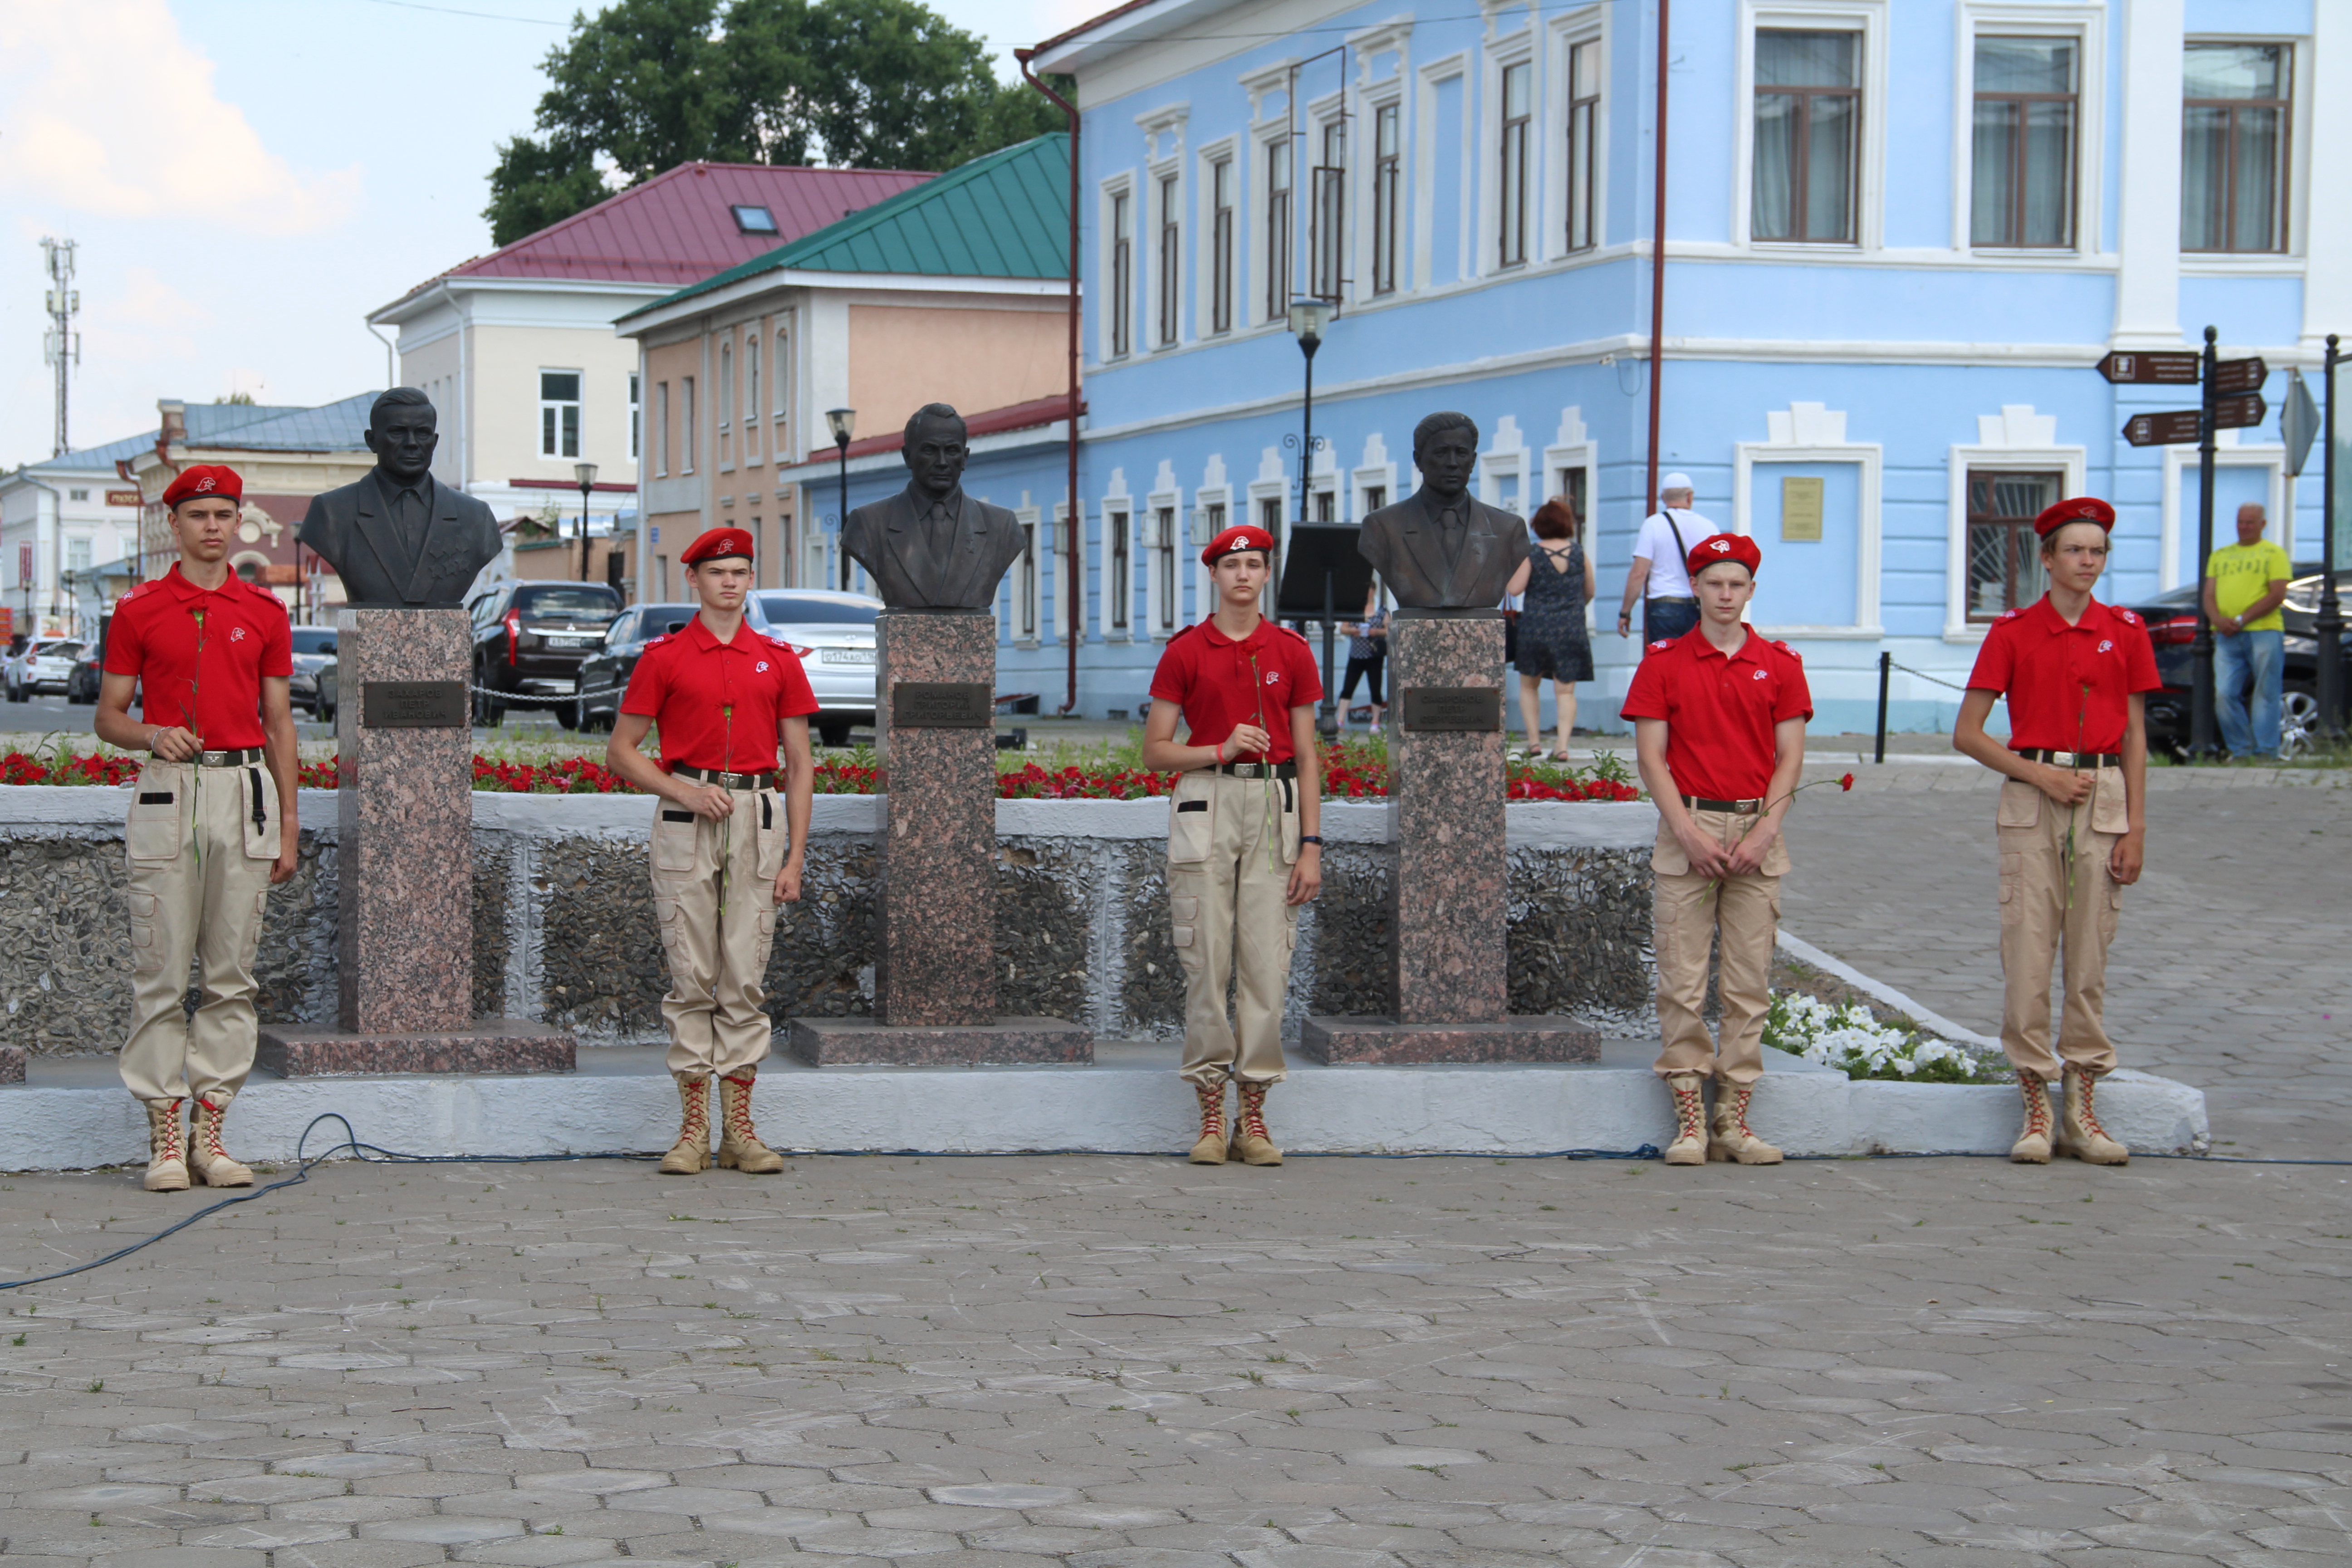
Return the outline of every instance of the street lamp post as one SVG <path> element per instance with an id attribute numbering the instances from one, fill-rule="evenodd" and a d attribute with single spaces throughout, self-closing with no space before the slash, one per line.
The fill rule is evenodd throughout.
<path id="1" fill-rule="evenodd" d="M 581 461 L 574 464 L 575 476 L 583 499 L 580 530 L 582 550 L 581 558 L 581 582 L 590 581 L 589 510 L 591 494 L 599 466 L 593 462 Z"/>
<path id="2" fill-rule="evenodd" d="M 1288 328 L 1297 336 L 1304 359 L 1303 425 L 1299 474 L 1297 521 L 1307 522 L 1312 458 L 1315 447 L 1312 426 L 1312 370 L 1314 358 L 1336 309 L 1331 301 L 1310 299 L 1295 301 L 1288 308 Z M 1334 680 L 1336 609 L 1333 574 L 1326 570 L 1323 625 L 1323 696 L 1318 713 L 1318 733 L 1334 738 L 1339 731 Z"/>
<path id="3" fill-rule="evenodd" d="M 2321 591 L 2314 628 L 2317 659 L 2316 692 L 2318 737 L 2326 743 L 2339 739 L 2344 732 L 2346 696 L 2342 658 L 2343 616 L 2335 575 L 2339 567 L 2336 540 L 2336 478 L 2333 469 L 2336 452 L 2334 395 L 2339 353 L 2339 336 L 2326 336 L 2324 376 L 2326 402 L 2323 427 L 2323 536 Z"/>
<path id="4" fill-rule="evenodd" d="M 2190 758 L 2199 762 L 2211 762 L 2219 749 L 2215 721 L 2214 636 L 2201 585 L 2213 549 L 2214 480 L 2217 463 L 2215 374 L 2218 362 L 2216 327 L 2205 327 L 2200 369 L 2200 506 L 2197 563 L 2197 625 L 2191 647 Z"/>
<path id="5" fill-rule="evenodd" d="M 843 592 L 849 590 L 851 563 L 845 548 L 845 535 L 848 508 L 847 468 L 847 447 L 853 438 L 856 410 L 849 407 L 836 407 L 827 411 L 825 416 L 835 443 L 838 456 L 839 496 L 836 538 L 840 547 L 840 582 Z"/>

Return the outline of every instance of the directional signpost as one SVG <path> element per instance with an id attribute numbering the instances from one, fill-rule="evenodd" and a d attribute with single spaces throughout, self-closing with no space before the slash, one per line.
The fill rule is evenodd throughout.
<path id="1" fill-rule="evenodd" d="M 2345 698 L 2341 648 L 2343 618 L 2336 575 L 2340 563 L 2336 538 L 2337 515 L 2336 444 L 2334 391 L 2340 348 L 2337 334 L 2330 334 L 2326 340 L 2323 469 L 2324 482 L 2322 587 L 2319 609 L 2314 626 L 2317 660 L 2318 720 L 2322 739 L 2333 742 L 2342 734 Z"/>
<path id="2" fill-rule="evenodd" d="M 2200 583 L 2212 551 L 2216 430 L 2259 426 L 2269 411 L 2261 392 L 2269 371 L 2261 356 L 2227 361 L 2218 359 L 2218 329 L 2208 326 L 2202 353 L 2110 353 L 2098 363 L 2097 371 L 2112 384 L 2202 384 L 2200 408 L 2133 416 L 2121 433 L 2132 447 L 2197 443 L 2200 450 L 2200 526 L 2196 574 Z M 2209 758 L 2217 751 L 2214 730 L 2213 638 L 2200 592 L 2198 597 L 2198 629 L 2192 647 L 2191 731 L 2189 750 L 2192 758 Z M 2291 399 L 2300 384 L 2290 393 L 2289 415 L 2298 415 Z"/>

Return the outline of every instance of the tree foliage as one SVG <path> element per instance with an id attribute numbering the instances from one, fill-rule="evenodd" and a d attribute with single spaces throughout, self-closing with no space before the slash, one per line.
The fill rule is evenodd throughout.
<path id="1" fill-rule="evenodd" d="M 620 0 L 593 17 L 576 16 L 570 37 L 543 62 L 550 85 L 539 102 L 533 132 L 499 144 L 488 209 L 495 244 L 506 245 L 679 163 L 697 160 L 801 164 L 818 153 L 831 166 L 940 170 L 1063 126 L 1061 112 L 1024 83 L 997 80 L 982 39 L 952 26 L 917 0 Z"/>

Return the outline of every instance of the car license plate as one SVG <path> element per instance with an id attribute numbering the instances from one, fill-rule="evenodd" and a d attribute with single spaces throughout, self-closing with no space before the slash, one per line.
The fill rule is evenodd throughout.
<path id="1" fill-rule="evenodd" d="M 873 666 L 877 659 L 876 650 L 864 648 L 827 648 L 822 650 L 821 663 L 831 664 Z"/>
<path id="2" fill-rule="evenodd" d="M 550 635 L 546 640 L 550 646 L 562 647 L 583 647 L 591 646 L 600 639 L 587 636 Z"/>

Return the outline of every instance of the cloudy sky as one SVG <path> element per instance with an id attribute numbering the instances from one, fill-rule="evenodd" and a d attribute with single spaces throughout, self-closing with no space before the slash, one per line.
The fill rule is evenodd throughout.
<path id="1" fill-rule="evenodd" d="M 43 236 L 77 239 L 84 356 L 72 384 L 70 440 L 83 447 L 152 428 L 159 396 L 205 402 L 240 390 L 264 402 L 314 405 L 383 384 L 384 350 L 363 325 L 366 311 L 490 246 L 483 208 L 495 141 L 528 129 L 542 83 L 538 65 L 587 0 L 6 0 L 0 4 L 0 468 L 50 456 L 53 374 L 42 363 Z M 930 0 L 934 9 L 988 38 L 1010 77 L 1009 51 L 1108 7 L 1109 0 Z"/>

